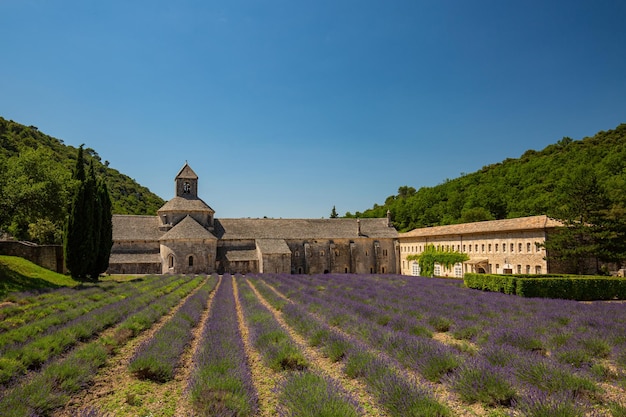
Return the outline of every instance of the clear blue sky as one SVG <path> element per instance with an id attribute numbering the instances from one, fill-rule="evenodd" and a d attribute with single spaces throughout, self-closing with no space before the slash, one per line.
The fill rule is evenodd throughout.
<path id="1" fill-rule="evenodd" d="M 334 205 L 339 213 L 362 211 L 396 193 L 399 186 L 431 186 L 532 149 L 539 150 L 565 136 L 581 139 L 626 121 L 626 2 L 617 0 L 428 0 L 205 1 L 115 0 L 0 0 L 0 116 L 33 126 L 72 145 L 92 147 L 112 166 L 168 200 L 174 195 L 174 176 L 187 160 L 200 178 L 199 194 L 216 212 L 216 217 L 328 217 Z"/>

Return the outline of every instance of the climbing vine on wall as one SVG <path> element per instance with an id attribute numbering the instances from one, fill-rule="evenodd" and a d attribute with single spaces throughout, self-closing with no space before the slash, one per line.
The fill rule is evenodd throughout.
<path id="1" fill-rule="evenodd" d="M 454 251 L 438 250 L 434 245 L 430 244 L 425 246 L 424 250 L 421 254 L 407 255 L 407 261 L 417 261 L 420 267 L 421 275 L 424 276 L 434 276 L 434 265 L 437 263 L 448 268 L 457 263 L 469 260 L 469 258 L 467 254 Z"/>

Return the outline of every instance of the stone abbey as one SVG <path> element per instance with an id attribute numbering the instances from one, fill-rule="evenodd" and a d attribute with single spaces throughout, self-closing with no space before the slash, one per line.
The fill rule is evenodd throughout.
<path id="1" fill-rule="evenodd" d="M 184 273 L 198 274 L 216 273 L 283 273 L 304 274 L 329 273 L 400 273 L 400 248 L 398 233 L 391 223 L 390 215 L 381 219 L 249 219 L 216 219 L 214 210 L 198 196 L 198 177 L 186 162 L 175 178 L 175 196 L 159 209 L 156 216 L 113 215 L 113 242 L 108 273 L 137 274 Z"/>

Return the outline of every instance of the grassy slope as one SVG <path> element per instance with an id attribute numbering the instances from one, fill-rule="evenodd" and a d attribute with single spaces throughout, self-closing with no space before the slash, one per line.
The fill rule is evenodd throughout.
<path id="1" fill-rule="evenodd" d="M 74 286 L 79 284 L 78 282 L 69 277 L 49 270 L 36 265 L 22 258 L 10 256 L 0 256 L 0 300 L 4 298 L 8 293 L 12 292 L 29 291 L 45 289 L 51 289 L 66 286 Z"/>

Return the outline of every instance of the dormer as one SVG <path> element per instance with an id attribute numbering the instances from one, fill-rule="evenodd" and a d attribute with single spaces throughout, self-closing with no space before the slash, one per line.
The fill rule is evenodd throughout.
<path id="1" fill-rule="evenodd" d="M 175 179 L 176 187 L 175 195 L 178 197 L 189 198 L 197 198 L 198 186 L 198 177 L 196 174 L 186 162 L 182 168 L 177 175 Z"/>

